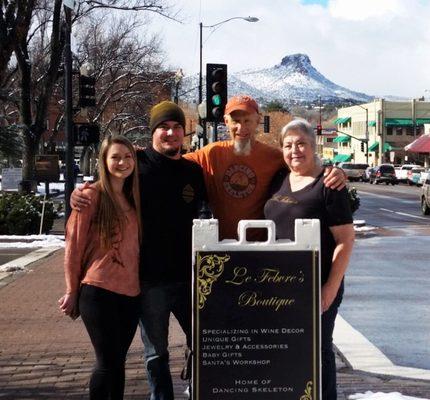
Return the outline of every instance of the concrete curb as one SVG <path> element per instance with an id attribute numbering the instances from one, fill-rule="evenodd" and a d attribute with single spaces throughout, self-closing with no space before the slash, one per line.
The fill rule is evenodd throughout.
<path id="1" fill-rule="evenodd" d="M 34 263 L 49 256 L 62 248 L 63 247 L 56 246 L 54 247 L 47 247 L 38 249 L 23 256 L 13 260 L 0 266 L 4 271 L 0 271 L 0 288 L 6 285 L 10 282 L 15 279 L 18 274 L 26 271 L 29 265 Z"/>

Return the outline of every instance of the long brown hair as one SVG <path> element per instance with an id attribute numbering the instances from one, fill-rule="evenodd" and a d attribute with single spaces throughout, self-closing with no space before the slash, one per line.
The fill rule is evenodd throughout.
<path id="1" fill-rule="evenodd" d="M 98 186 L 100 190 L 100 198 L 97 216 L 97 224 L 99 232 L 101 246 L 106 249 L 112 248 L 114 236 L 118 233 L 118 228 L 121 235 L 124 232 L 125 218 L 124 212 L 117 203 L 114 196 L 106 160 L 108 151 L 113 144 L 121 144 L 127 147 L 131 152 L 135 165 L 134 169 L 131 175 L 126 178 L 123 187 L 123 192 L 128 202 L 136 211 L 138 220 L 139 234 L 139 241 L 142 233 L 141 223 L 140 200 L 136 153 L 132 143 L 126 138 L 122 136 L 107 136 L 100 145 L 98 164 L 99 176 Z"/>

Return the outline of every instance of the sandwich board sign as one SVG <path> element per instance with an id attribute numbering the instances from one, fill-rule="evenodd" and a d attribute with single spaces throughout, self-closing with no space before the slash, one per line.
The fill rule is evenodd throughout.
<path id="1" fill-rule="evenodd" d="M 239 221 L 239 240 L 218 241 L 218 220 L 194 220 L 193 231 L 193 360 L 192 396 L 193 400 L 319 400 L 321 392 L 320 383 L 320 237 L 319 220 L 295 220 L 295 242 L 287 240 L 275 240 L 276 235 L 274 221 Z M 266 242 L 246 242 L 246 229 L 255 227 L 268 229 L 268 238 Z"/>
<path id="2" fill-rule="evenodd" d="M 1 188 L 3 191 L 14 190 L 14 191 L 19 189 L 19 184 L 22 180 L 22 168 L 15 168 L 11 167 L 13 168 L 4 168 L 2 169 L 2 173 Z"/>

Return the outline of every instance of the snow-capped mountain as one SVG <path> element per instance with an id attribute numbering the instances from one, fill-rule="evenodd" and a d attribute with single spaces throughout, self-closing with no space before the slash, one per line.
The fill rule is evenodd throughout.
<path id="1" fill-rule="evenodd" d="M 295 54 L 284 57 L 279 65 L 262 69 L 250 69 L 235 73 L 228 73 L 228 96 L 239 94 L 249 94 L 257 100 L 262 103 L 274 100 L 279 100 L 288 104 L 293 103 L 307 103 L 317 101 L 320 96 L 323 102 L 341 102 L 352 101 L 365 102 L 370 101 L 373 97 L 362 93 L 356 92 L 340 86 L 327 79 L 313 67 L 308 56 L 304 54 Z M 198 85 L 198 77 L 191 77 L 184 80 L 183 92 Z M 188 99 L 193 100 L 197 98 L 197 90 L 189 93 Z"/>

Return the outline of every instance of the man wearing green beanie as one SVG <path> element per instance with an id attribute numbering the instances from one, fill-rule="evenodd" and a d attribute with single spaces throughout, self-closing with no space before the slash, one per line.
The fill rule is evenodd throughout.
<path id="1" fill-rule="evenodd" d="M 206 196 L 202 170 L 198 165 L 183 158 L 181 154 L 186 122 L 184 113 L 178 105 L 170 101 L 163 101 L 152 108 L 150 114 L 150 130 L 152 134 L 152 147 L 138 153 L 142 224 L 144 232 L 140 250 L 140 275 L 142 295 L 140 325 L 149 384 L 151 391 L 151 400 L 173 400 L 174 396 L 169 364 L 168 339 L 170 314 L 173 313 L 185 333 L 188 347 L 191 348 L 191 266 L 192 220 L 199 217 L 199 211 Z"/>

